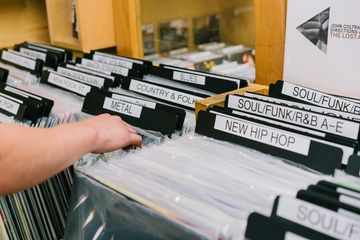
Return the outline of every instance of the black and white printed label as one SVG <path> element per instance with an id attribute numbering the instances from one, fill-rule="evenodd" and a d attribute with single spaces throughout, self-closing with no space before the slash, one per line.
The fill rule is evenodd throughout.
<path id="1" fill-rule="evenodd" d="M 299 135 L 280 130 L 273 128 L 267 127 L 247 121 L 234 118 L 217 115 L 215 120 L 214 129 L 234 135 L 265 144 L 289 151 L 297 153 L 306 156 L 308 156 L 311 141 L 308 139 Z"/>
<path id="2" fill-rule="evenodd" d="M 238 87 L 240 86 L 240 82 L 241 82 L 239 79 L 223 76 L 211 74 L 210 73 L 198 72 L 189 70 L 181 69 L 181 72 L 185 72 L 189 74 L 193 74 L 205 77 L 210 77 L 218 79 L 226 80 L 231 81 L 237 83 Z M 165 69 L 170 69 L 175 71 L 179 70 L 178 68 L 169 66 L 164 66 Z"/>
<path id="3" fill-rule="evenodd" d="M 173 74 L 173 79 L 176 80 L 189 83 L 200 85 L 205 85 L 206 78 L 207 77 L 203 76 L 192 74 L 182 72 L 174 71 Z"/>
<path id="4" fill-rule="evenodd" d="M 0 94 L 0 108 L 14 115 L 16 115 L 20 107 L 20 102 L 18 102 L 11 100 L 3 95 L 4 94 Z"/>
<path id="5" fill-rule="evenodd" d="M 21 53 L 31 57 L 33 57 L 37 59 L 39 59 L 45 62 L 46 60 L 46 55 L 47 54 L 36 51 L 25 48 L 21 48 L 19 49 L 20 53 Z"/>
<path id="6" fill-rule="evenodd" d="M 144 100 L 131 97 L 117 94 L 112 94 L 112 98 L 115 99 L 126 102 L 138 105 L 149 108 L 154 109 L 156 108 L 156 103 Z"/>
<path id="7" fill-rule="evenodd" d="M 29 44 L 37 46 L 43 48 L 51 49 L 57 51 L 65 52 L 65 49 L 60 48 L 56 47 L 43 44 L 32 42 L 28 42 Z"/>
<path id="8" fill-rule="evenodd" d="M 174 90 L 148 83 L 132 79 L 130 83 L 129 90 L 149 96 L 164 100 L 184 106 L 194 109 L 195 109 L 195 105 L 196 101 L 203 99 L 203 98 L 189 94 Z"/>
<path id="9" fill-rule="evenodd" d="M 336 190 L 338 193 L 343 194 L 354 197 L 355 198 L 360 200 L 360 193 L 353 191 L 340 187 L 339 186 Z"/>
<path id="10" fill-rule="evenodd" d="M 357 140 L 359 134 L 360 128 L 360 124 L 356 122 L 348 121 L 344 119 L 336 118 L 329 116 L 311 112 L 305 111 L 298 109 L 262 101 L 254 99 L 245 98 L 240 96 L 229 95 L 228 102 L 228 107 L 239 110 L 267 117 L 278 120 L 284 121 L 289 123 L 296 124 L 313 129 L 333 134 L 338 135 Z"/>
<path id="11" fill-rule="evenodd" d="M 339 201 L 346 204 L 353 206 L 360 209 L 360 200 L 357 199 L 346 195 L 340 195 L 339 197 Z"/>
<path id="12" fill-rule="evenodd" d="M 339 208 L 337 212 L 342 215 L 350 218 L 359 222 L 360 222 L 360 215 L 350 211 L 343 209 Z"/>
<path id="13" fill-rule="evenodd" d="M 284 82 L 281 94 L 283 94 L 300 100 L 311 103 L 315 105 L 337 110 L 356 114 L 360 114 L 360 104 L 327 94 L 310 89 L 300 86 L 286 82 Z"/>
<path id="14" fill-rule="evenodd" d="M 110 75 L 112 73 L 108 72 L 104 73 L 100 72 L 95 69 L 94 69 L 77 64 L 76 65 L 76 66 L 69 64 L 68 65 L 67 63 L 66 68 L 71 69 L 78 71 L 83 72 L 94 75 L 99 76 L 110 79 L 113 81 L 115 80 L 115 77 Z M 82 67 L 79 67 L 80 66 Z"/>
<path id="15" fill-rule="evenodd" d="M 86 59 L 82 58 L 81 63 L 82 65 L 90 67 L 90 68 L 102 70 L 119 74 L 123 76 L 128 76 L 129 72 L 129 69 L 115 66 L 102 63 L 101 63 Z"/>
<path id="16" fill-rule="evenodd" d="M 138 105 L 133 104 L 126 102 L 114 99 L 108 98 L 106 96 L 104 103 L 103 108 L 109 110 L 123 114 L 133 117 L 138 118 L 140 118 L 142 110 L 143 107 Z"/>
<path id="17" fill-rule="evenodd" d="M 31 70 L 35 70 L 36 66 L 36 61 L 18 55 L 7 51 L 2 51 L 2 56 L 1 58 L 6 61 L 13 63 Z"/>
<path id="18" fill-rule="evenodd" d="M 290 232 L 286 232 L 284 239 L 285 240 L 310 240 L 307 238 L 305 238 L 296 234 Z"/>
<path id="19" fill-rule="evenodd" d="M 105 53 L 99 52 L 95 52 L 94 55 L 103 56 L 103 57 L 115 59 L 125 61 L 134 63 L 138 64 L 143 65 L 143 62 L 140 60 L 129 58 L 119 56 Z"/>
<path id="20" fill-rule="evenodd" d="M 63 88 L 79 94 L 83 96 L 90 92 L 91 88 L 91 87 L 85 84 L 80 83 L 76 81 L 69 79 L 65 77 L 54 74 L 55 73 L 50 72 L 48 78 L 48 82 Z"/>
<path id="21" fill-rule="evenodd" d="M 106 57 L 99 55 L 95 54 L 94 56 L 93 54 L 93 60 L 99 62 L 103 63 L 117 66 L 129 69 L 132 69 L 133 65 L 133 63 L 128 61 L 121 60 L 114 58 Z"/>
<path id="22" fill-rule="evenodd" d="M 58 73 L 78 80 L 91 85 L 99 87 L 103 87 L 104 85 L 104 79 L 99 77 L 76 71 L 61 67 L 58 67 L 57 70 Z"/>
<path id="23" fill-rule="evenodd" d="M 30 93 L 25 92 L 20 90 L 21 89 L 16 89 L 10 86 L 6 86 L 4 89 L 9 92 L 12 92 L 19 95 L 26 97 L 31 97 L 38 100 L 42 100 L 42 98 L 37 96 Z"/>
<path id="24" fill-rule="evenodd" d="M 356 121 L 360 122 L 360 115 L 344 112 L 327 108 L 319 107 L 312 105 L 304 104 L 296 102 L 289 101 L 281 99 L 274 98 L 263 95 L 247 92 L 243 94 L 245 95 L 243 96 L 261 100 L 275 103 L 279 104 L 283 104 L 289 106 L 299 108 L 306 110 L 324 114 L 328 115 Z"/>
<path id="25" fill-rule="evenodd" d="M 360 223 L 338 213 L 321 207 L 317 205 L 303 201 L 298 199 L 294 199 L 287 197 L 280 197 L 279 199 L 278 206 L 276 211 L 276 215 L 283 218 L 314 230 L 329 236 L 339 239 L 356 240 L 360 239 Z"/>

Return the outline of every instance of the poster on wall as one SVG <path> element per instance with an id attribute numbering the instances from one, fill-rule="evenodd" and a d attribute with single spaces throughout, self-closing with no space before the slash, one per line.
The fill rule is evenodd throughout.
<path id="1" fill-rule="evenodd" d="M 359 59 L 360 51 L 360 19 L 359 14 L 360 4 L 360 0 L 300 0 L 288 0 L 285 52 L 284 75 L 284 80 L 324 91 L 329 93 L 351 97 L 360 98 L 360 63 Z"/>

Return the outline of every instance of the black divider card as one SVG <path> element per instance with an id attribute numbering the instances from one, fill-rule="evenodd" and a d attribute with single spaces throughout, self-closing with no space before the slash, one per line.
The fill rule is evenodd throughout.
<path id="1" fill-rule="evenodd" d="M 107 71 L 109 72 L 118 74 L 122 76 L 129 76 L 138 77 L 142 77 L 142 75 L 138 70 L 134 70 L 116 66 L 98 62 L 84 58 L 77 58 L 76 61 L 76 63 L 95 69 L 97 69 Z"/>
<path id="2" fill-rule="evenodd" d="M 360 239 L 360 222 L 348 217 L 340 215 L 340 214 L 322 207 L 299 199 L 295 199 L 287 197 L 277 197 L 274 204 L 272 215 L 274 218 L 278 217 L 308 228 L 323 234 L 339 239 L 353 240 Z"/>
<path id="3" fill-rule="evenodd" d="M 144 72 L 142 73 L 147 73 L 149 68 L 152 64 L 152 63 L 147 61 L 131 58 L 120 56 L 105 53 L 94 51 L 93 51 L 89 54 L 85 54 L 84 57 L 87 58 L 91 59 L 95 61 L 117 66 L 129 69 L 134 69 Z"/>
<path id="4" fill-rule="evenodd" d="M 350 157 L 347 165 L 345 170 L 347 174 L 358 177 L 360 177 L 360 156 L 356 154 L 355 154 Z"/>
<path id="5" fill-rule="evenodd" d="M 39 43 L 31 42 L 26 42 L 23 44 L 27 46 L 30 48 L 39 50 L 40 49 L 44 49 L 47 51 L 56 52 L 60 54 L 61 54 L 61 56 L 60 61 L 63 62 L 71 61 L 72 59 L 72 55 L 73 55 L 71 50 L 57 47 Z"/>
<path id="6" fill-rule="evenodd" d="M 203 111 L 199 111 L 195 132 L 202 135 L 243 145 L 265 153 L 284 158 L 304 165 L 308 167 L 326 174 L 333 174 L 336 169 L 340 168 L 343 154 L 341 149 L 336 147 L 325 144 L 306 136 L 287 131 L 281 130 L 262 124 L 252 122 L 224 114 L 221 115 Z"/>
<path id="7" fill-rule="evenodd" d="M 316 184 L 322 186 L 323 186 L 327 188 L 331 189 L 337 192 L 337 193 L 344 194 L 344 195 L 351 196 L 355 198 L 360 199 L 360 191 L 358 191 L 354 189 L 344 186 L 332 182 L 326 181 L 320 181 Z"/>
<path id="8" fill-rule="evenodd" d="M 347 196 L 343 195 L 339 195 L 337 198 L 333 196 L 319 192 L 315 189 L 311 188 L 307 190 L 302 190 L 297 193 L 297 198 L 306 201 L 310 202 L 339 213 L 341 215 L 351 218 L 360 222 L 360 200 Z"/>
<path id="9" fill-rule="evenodd" d="M 21 101 L 15 98 L 8 96 L 4 94 L 0 93 L 0 112 L 5 114 L 6 115 L 10 116 L 14 116 L 15 119 L 22 120 L 26 109 L 26 105 Z"/>
<path id="10" fill-rule="evenodd" d="M 30 97 L 29 96 L 19 92 L 15 91 L 13 91 L 13 88 L 9 87 L 11 88 L 2 85 L 1 87 L 0 85 L 0 93 L 1 93 L 8 98 L 10 97 L 18 100 L 22 102 L 26 107 L 23 117 L 25 119 L 32 121 L 33 123 L 39 118 L 43 117 L 44 115 L 45 107 L 42 102 L 37 99 Z"/>
<path id="11" fill-rule="evenodd" d="M 45 66 L 48 66 L 54 68 L 59 64 L 59 59 L 58 54 L 51 52 L 47 51 L 43 49 L 37 50 L 39 49 L 32 49 L 25 45 L 21 44 L 20 45 L 16 45 L 15 44 L 14 49 L 25 55 L 39 59 L 43 61 Z"/>
<path id="12" fill-rule="evenodd" d="M 299 134 L 308 136 L 311 139 L 313 139 L 321 143 L 339 148 L 342 150 L 342 161 L 341 161 L 343 165 L 349 165 L 349 159 L 352 155 L 358 151 L 358 146 L 357 142 L 351 141 L 345 141 L 337 136 L 329 138 L 324 133 L 307 129 L 293 125 L 273 120 L 268 119 L 255 115 L 253 115 L 239 111 L 214 106 L 212 110 L 210 110 L 211 113 L 232 115 L 235 117 L 266 125 L 272 127 Z"/>
<path id="13" fill-rule="evenodd" d="M 43 66 L 43 62 L 42 61 L 38 59 L 36 60 L 22 56 L 19 55 L 13 52 L 10 52 L 5 49 L 4 48 L 1 52 L 1 60 L 17 67 L 20 69 L 26 70 L 33 74 L 40 77 Z"/>
<path id="14" fill-rule="evenodd" d="M 9 73 L 10 72 L 6 69 L 0 68 L 0 82 L 2 83 L 6 83 Z"/>
<path id="15" fill-rule="evenodd" d="M 272 218 L 256 213 L 252 213 L 248 219 L 247 227 L 245 235 L 246 239 L 253 240 L 274 240 L 272 239 L 281 240 L 279 239 L 288 240 L 305 240 L 309 239 L 326 240 L 333 240 L 337 239 L 317 232 L 304 227 L 299 227 L 295 224 L 289 221 L 278 219 L 280 218 Z"/>
<path id="16" fill-rule="evenodd" d="M 54 101 L 37 95 L 8 85 L 4 85 L 0 84 L 0 89 L 4 89 L 6 92 L 10 92 L 23 96 L 27 96 L 42 102 L 44 109 L 43 116 L 47 117 L 48 116 L 49 116 L 51 111 L 54 104 Z"/>
<path id="17" fill-rule="evenodd" d="M 121 116 L 124 120 L 130 124 L 144 129 L 158 131 L 165 135 L 171 135 L 175 130 L 177 122 L 177 115 L 172 113 L 166 112 L 159 110 L 148 108 L 119 100 L 110 98 L 94 93 L 88 93 L 85 98 L 82 110 L 83 112 L 88 113 L 94 115 L 105 113 L 115 114 Z"/>
<path id="18" fill-rule="evenodd" d="M 181 130 L 185 119 L 186 113 L 184 109 L 178 108 L 171 106 L 139 98 L 122 94 L 109 92 L 101 92 L 100 94 L 111 98 L 141 106 L 152 109 L 156 109 L 159 110 L 176 114 L 178 117 L 178 119 L 176 127 L 177 130 Z"/>
<path id="19" fill-rule="evenodd" d="M 202 94 L 189 91 L 181 89 L 159 84 L 141 80 L 130 78 L 123 78 L 122 88 L 128 90 L 144 95 L 148 96 L 152 98 L 161 100 L 168 103 L 187 108 L 187 109 L 195 110 L 195 102 L 204 98 L 210 97 L 208 95 Z"/>
<path id="20" fill-rule="evenodd" d="M 120 85 L 122 80 L 121 81 L 121 76 L 117 74 L 113 74 L 110 72 L 105 72 L 101 71 L 101 72 L 95 69 L 93 69 L 83 66 L 79 64 L 74 65 L 72 64 L 63 64 L 65 65 L 60 65 L 65 67 L 68 69 L 76 70 L 76 71 L 85 73 L 100 77 L 104 78 L 105 79 L 109 79 L 104 81 L 108 81 L 110 80 L 112 83 L 113 84 L 109 87 L 116 87 Z"/>
<path id="21" fill-rule="evenodd" d="M 360 114 L 360 104 L 353 101 L 351 101 L 325 93 L 291 83 L 279 80 L 274 84 L 270 84 L 269 95 L 271 96 L 280 98 L 295 99 L 304 102 L 323 107 L 355 114 Z"/>
<path id="22" fill-rule="evenodd" d="M 225 104 L 228 108 L 239 110 L 273 119 L 308 128 L 320 131 L 327 133 L 345 137 L 354 140 L 358 140 L 360 135 L 360 123 L 358 122 L 348 120 L 319 113 L 317 113 L 292 107 L 285 106 L 278 104 L 236 95 L 228 95 Z"/>
<path id="23" fill-rule="evenodd" d="M 236 78 L 227 77 L 209 73 L 205 73 L 193 70 L 190 70 L 179 68 L 169 66 L 161 65 L 161 67 L 153 66 L 151 69 L 151 74 L 164 78 L 169 79 L 183 83 L 197 88 L 216 93 L 222 93 L 238 89 L 239 88 L 245 87 L 248 85 L 247 81 Z"/>
<path id="24" fill-rule="evenodd" d="M 341 118 L 355 121 L 360 122 L 360 115 L 344 112 L 316 106 L 315 105 L 305 104 L 298 102 L 290 101 L 272 97 L 267 96 L 256 93 L 245 92 L 244 95 L 246 97 L 257 99 L 269 102 L 285 105 L 302 109 L 314 112 L 321 113 L 331 116 L 339 117 Z"/>
<path id="25" fill-rule="evenodd" d="M 41 80 L 42 83 L 46 83 L 60 88 L 71 92 L 81 96 L 86 96 L 87 93 L 91 91 L 94 87 L 87 84 L 83 83 L 77 81 L 58 74 L 58 73 L 48 70 L 50 71 L 44 71 L 42 75 Z"/>
<path id="26" fill-rule="evenodd" d="M 109 79 L 102 77 L 97 76 L 74 70 L 59 66 L 58 66 L 56 70 L 59 74 L 70 77 L 71 78 L 88 84 L 94 86 L 107 90 L 109 87 L 113 85 L 113 82 Z"/>

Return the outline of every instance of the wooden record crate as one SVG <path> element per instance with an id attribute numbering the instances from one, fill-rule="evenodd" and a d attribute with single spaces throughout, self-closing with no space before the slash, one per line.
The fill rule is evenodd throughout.
<path id="1" fill-rule="evenodd" d="M 230 94 L 237 94 L 242 95 L 246 92 L 251 92 L 265 94 L 266 94 L 267 96 L 269 87 L 264 85 L 256 84 L 249 84 L 249 86 L 232 91 L 217 95 L 215 95 L 205 99 L 197 101 L 195 104 L 195 113 L 197 118 L 197 116 L 199 111 L 203 110 L 204 111 L 214 106 L 221 106 L 223 107 L 225 102 L 226 96 Z"/>

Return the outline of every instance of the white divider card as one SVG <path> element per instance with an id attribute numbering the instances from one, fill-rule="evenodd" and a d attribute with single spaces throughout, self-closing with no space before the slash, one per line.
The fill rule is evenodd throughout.
<path id="1" fill-rule="evenodd" d="M 21 47 L 19 50 L 19 52 L 25 55 L 27 55 L 33 57 L 37 59 L 39 59 L 45 62 L 46 60 L 46 54 L 42 52 L 35 51 L 30 49 Z"/>
<path id="2" fill-rule="evenodd" d="M 57 74 L 55 72 L 49 71 L 47 82 L 51 83 L 55 85 L 84 96 L 91 90 L 91 86 L 81 83 L 76 81 Z"/>
<path id="3" fill-rule="evenodd" d="M 188 70 L 180 68 L 169 66 L 164 66 L 165 69 L 168 69 L 181 72 L 183 73 L 187 73 L 191 75 L 201 76 L 205 78 L 207 77 L 211 77 L 224 80 L 232 81 L 237 83 L 238 87 L 240 87 L 240 80 L 233 78 L 224 76 L 216 75 L 208 73 L 201 72 Z M 189 76 L 186 77 L 189 78 Z M 180 79 L 175 79 L 178 80 Z M 201 79 L 200 82 L 202 81 Z M 175 77 L 175 74 L 174 75 Z"/>
<path id="4" fill-rule="evenodd" d="M 13 98 L 10 97 L 0 93 L 0 108 L 14 115 L 16 115 L 20 107 L 20 103 L 21 105 L 23 102 L 17 99 Z"/>
<path id="5" fill-rule="evenodd" d="M 314 90 L 309 88 L 284 81 L 281 93 L 284 95 L 303 101 L 319 106 L 345 112 L 356 114 L 360 114 L 360 104 L 355 102 L 351 101 L 325 93 Z"/>
<path id="6" fill-rule="evenodd" d="M 229 95 L 228 98 L 227 107 L 238 110 L 244 111 L 250 113 L 259 115 L 286 122 L 299 125 L 313 129 L 341 136 L 356 140 L 358 139 L 360 130 L 360 123 L 321 114 L 281 105 L 235 95 Z"/>
<path id="7" fill-rule="evenodd" d="M 339 197 L 339 201 L 346 204 L 351 205 L 360 209 L 360 200 L 359 200 L 355 198 L 344 195 L 340 195 Z"/>
<path id="8" fill-rule="evenodd" d="M 91 75 L 77 71 L 62 67 L 57 67 L 57 69 L 56 71 L 61 74 L 67 76 L 91 85 L 99 87 L 103 87 L 104 85 L 105 80 L 103 78 L 92 75 Z"/>
<path id="9" fill-rule="evenodd" d="M 191 84 L 205 85 L 205 80 L 206 80 L 205 76 L 203 76 L 187 73 L 175 71 L 173 73 L 173 79 L 176 80 L 184 82 L 193 83 Z"/>
<path id="10" fill-rule="evenodd" d="M 25 97 L 31 97 L 33 98 L 41 101 L 42 99 L 42 98 L 33 94 L 26 92 L 23 91 L 19 89 L 14 88 L 10 86 L 6 86 L 4 89 L 7 91 L 15 93 L 21 95 Z"/>
<path id="11" fill-rule="evenodd" d="M 259 124 L 253 123 L 249 121 L 244 120 L 227 116 L 216 115 L 214 129 L 245 138 L 251 140 L 272 146 L 306 156 L 308 156 L 311 141 L 307 138 L 298 134 L 295 134 L 270 127 L 265 127 Z"/>
<path id="12" fill-rule="evenodd" d="M 353 219 L 311 203 L 306 202 L 301 200 L 287 197 L 279 197 L 276 209 L 273 213 L 275 215 L 301 225 L 316 231 L 324 234 L 338 239 L 349 240 L 356 240 L 360 239 L 360 222 Z"/>
<path id="13" fill-rule="evenodd" d="M 11 63 L 13 63 L 28 69 L 31 70 L 35 70 L 36 66 L 36 61 L 25 57 L 20 56 L 16 54 L 3 50 L 2 52 L 1 59 L 2 59 Z"/>
<path id="14" fill-rule="evenodd" d="M 133 65 L 133 62 L 122 60 L 114 58 L 102 56 L 103 55 L 94 54 L 92 58 L 95 61 L 111 65 L 113 65 L 129 69 L 132 69 Z"/>
<path id="15" fill-rule="evenodd" d="M 133 117 L 138 118 L 140 118 L 142 110 L 143 107 L 141 106 L 119 100 L 106 97 L 105 98 L 103 108 L 109 110 L 117 112 L 123 114 Z"/>
<path id="16" fill-rule="evenodd" d="M 290 232 L 286 232 L 284 239 L 285 240 L 308 240 L 308 238 L 305 238 L 296 234 Z"/>
<path id="17" fill-rule="evenodd" d="M 80 62 L 81 64 L 82 65 L 87 66 L 92 68 L 97 69 L 103 70 L 119 74 L 123 76 L 128 76 L 129 72 L 129 69 L 112 65 L 107 64 L 93 61 L 88 59 L 82 58 Z"/>
<path id="18" fill-rule="evenodd" d="M 343 209 L 339 208 L 337 212 L 342 215 L 348 217 L 357 221 L 360 222 L 360 215 L 350 211 Z"/>
<path id="19" fill-rule="evenodd" d="M 337 187 L 336 190 L 338 193 L 347 195 L 360 200 L 360 193 L 358 192 L 352 191 L 341 187 Z"/>
<path id="20" fill-rule="evenodd" d="M 129 90 L 149 96 L 164 100 L 181 105 L 187 107 L 194 109 L 195 109 L 195 102 L 199 100 L 204 99 L 203 98 L 186 93 L 179 91 L 174 90 L 164 87 L 149 83 L 140 81 L 139 80 L 131 79 L 130 83 Z"/>
<path id="21" fill-rule="evenodd" d="M 247 92 L 245 92 L 244 95 L 246 97 L 253 98 L 269 102 L 272 102 L 278 104 L 283 104 L 288 106 L 295 107 L 302 109 L 319 113 L 322 113 L 328 115 L 342 118 L 360 122 L 360 115 L 344 112 L 331 109 L 322 107 L 318 107 L 314 105 L 307 104 L 303 104 L 298 102 L 294 102 L 276 98 L 270 97 L 264 95 Z"/>
<path id="22" fill-rule="evenodd" d="M 132 97 L 123 95 L 121 95 L 113 93 L 111 97 L 114 99 L 120 100 L 121 101 L 130 103 L 138 105 L 149 108 L 154 109 L 156 108 L 156 103 L 149 101 Z"/>

